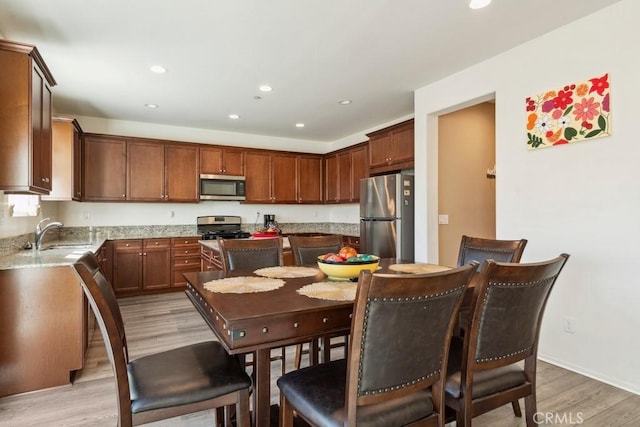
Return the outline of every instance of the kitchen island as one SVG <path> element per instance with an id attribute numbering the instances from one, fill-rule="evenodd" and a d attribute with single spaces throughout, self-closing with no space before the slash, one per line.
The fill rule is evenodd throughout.
<path id="1" fill-rule="evenodd" d="M 97 252 L 101 246 L 99 242 L 94 244 L 63 246 L 40 251 L 26 250 L 0 258 L 0 397 L 70 384 L 76 372 L 84 367 L 85 354 L 93 332 L 95 323 L 81 288 L 79 280 L 71 264 L 87 251 Z"/>

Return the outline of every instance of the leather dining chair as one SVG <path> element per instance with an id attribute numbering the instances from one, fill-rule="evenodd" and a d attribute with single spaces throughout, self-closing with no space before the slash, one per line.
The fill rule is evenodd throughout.
<path id="1" fill-rule="evenodd" d="M 218 238 L 217 240 L 222 257 L 223 268 L 225 272 L 237 270 L 254 270 L 268 267 L 283 266 L 283 238 L 279 236 L 274 238 L 252 239 L 228 239 Z M 279 355 L 271 357 L 271 361 L 280 361 L 282 375 L 286 370 L 286 349 L 282 347 Z M 255 360 L 255 354 L 253 354 L 253 360 L 248 361 L 242 356 L 242 363 L 246 366 L 252 365 Z"/>
<path id="2" fill-rule="evenodd" d="M 293 425 L 294 413 L 312 426 L 361 426 L 444 425 L 444 407 L 443 398 L 448 349 L 458 307 L 462 296 L 477 266 L 474 262 L 466 266 L 432 274 L 400 275 L 373 274 L 367 270 L 360 273 L 354 305 L 348 358 L 319 364 L 293 371 L 279 378 L 277 384 L 280 389 L 280 414 L 281 426 L 289 427 Z"/>
<path id="3" fill-rule="evenodd" d="M 509 262 L 516 263 L 520 261 L 524 250 L 527 243 L 527 239 L 511 240 L 502 240 L 473 237 L 462 235 L 458 258 L 457 265 L 462 266 L 473 260 L 478 261 L 481 265 L 485 260 L 490 259 L 500 262 Z"/>
<path id="4" fill-rule="evenodd" d="M 338 253 L 343 244 L 343 239 L 341 235 L 333 235 L 311 236 L 298 236 L 292 235 L 287 237 L 293 254 L 295 264 L 300 266 L 309 265 L 317 266 L 317 257 L 330 252 L 334 253 Z M 343 341 L 339 343 L 331 344 L 331 338 L 321 339 L 321 353 L 325 347 L 329 352 L 331 348 L 344 347 L 346 353 L 346 344 L 349 338 L 345 337 Z M 300 369 L 302 353 L 309 353 L 309 350 L 303 350 L 303 344 L 297 344 L 294 359 L 294 369 Z M 309 344 L 310 349 L 312 344 Z"/>
<path id="5" fill-rule="evenodd" d="M 472 418 L 524 397 L 526 426 L 536 425 L 533 418 L 536 411 L 536 373 L 538 344 L 541 324 L 548 297 L 569 255 L 562 254 L 556 258 L 544 262 L 521 264 L 486 261 L 481 268 L 478 279 L 475 283 L 477 294 L 464 337 L 454 337 L 451 344 L 446 385 L 446 405 L 456 411 L 456 426 L 471 426 Z"/>
<path id="6" fill-rule="evenodd" d="M 485 260 L 492 259 L 499 262 L 510 262 L 515 263 L 520 262 L 523 252 L 527 243 L 527 239 L 511 240 L 503 240 L 474 237 L 463 235 L 461 240 L 458 257 L 457 265 L 462 266 L 473 260 L 480 262 L 478 270 Z M 456 333 L 464 333 L 468 320 L 469 314 L 468 309 L 464 308 L 459 311 L 459 319 Z M 521 417 L 521 409 L 517 400 L 512 403 L 513 412 L 516 416 Z M 464 307 L 468 306 L 463 303 Z"/>
<path id="7" fill-rule="evenodd" d="M 222 263 L 225 271 L 240 270 L 253 270 L 261 268 L 283 265 L 283 240 L 281 236 L 273 238 L 255 239 L 226 239 L 220 238 L 217 240 L 222 256 Z"/>
<path id="8" fill-rule="evenodd" d="M 214 408 L 234 406 L 238 426 L 249 426 L 249 391 L 252 383 L 237 359 L 229 355 L 220 343 L 213 341 L 199 343 L 141 357 L 130 361 L 123 320 L 115 295 L 110 284 L 101 270 L 94 254 L 86 253 L 73 265 L 81 280 L 81 286 L 89 301 L 98 323 L 105 343 L 106 350 L 114 372 L 117 394 L 118 426 L 125 427 L 142 424 Z"/>

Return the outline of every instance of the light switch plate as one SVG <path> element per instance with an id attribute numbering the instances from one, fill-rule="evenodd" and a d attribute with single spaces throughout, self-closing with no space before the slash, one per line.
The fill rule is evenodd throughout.
<path id="1" fill-rule="evenodd" d="M 449 219 L 448 215 L 439 215 L 438 220 L 439 218 L 439 224 L 443 224 L 445 225 L 449 223 Z"/>

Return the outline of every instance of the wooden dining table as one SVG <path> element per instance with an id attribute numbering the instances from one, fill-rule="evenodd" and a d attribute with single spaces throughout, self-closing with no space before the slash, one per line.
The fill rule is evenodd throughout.
<path id="1" fill-rule="evenodd" d="M 227 272 L 215 271 L 184 273 L 187 283 L 186 294 L 221 343 L 230 354 L 237 355 L 254 354 L 253 425 L 257 427 L 268 426 L 270 422 L 271 360 L 271 349 L 302 343 L 311 342 L 314 346 L 309 354 L 317 355 L 317 338 L 332 336 L 345 335 L 350 332 L 353 301 L 341 301 L 313 298 L 299 294 L 297 290 L 305 285 L 324 281 L 328 279 L 320 270 L 315 276 L 296 278 L 286 278 L 283 286 L 272 291 L 247 293 L 227 293 L 213 292 L 205 288 L 205 283 L 215 280 L 230 277 L 256 277 L 255 272 L 237 270 Z M 389 266 L 396 264 L 407 264 L 411 262 L 390 258 L 381 260 L 379 269 L 375 273 L 396 274 L 407 274 L 390 270 Z"/>

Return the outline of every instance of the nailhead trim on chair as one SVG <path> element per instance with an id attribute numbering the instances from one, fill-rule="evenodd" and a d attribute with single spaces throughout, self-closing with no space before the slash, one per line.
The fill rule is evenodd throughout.
<path id="1" fill-rule="evenodd" d="M 365 339 L 363 338 L 361 345 L 361 353 L 358 371 L 358 396 L 367 395 L 374 395 L 379 393 L 392 391 L 414 385 L 438 373 L 438 370 L 433 371 L 419 378 L 419 379 L 393 386 L 369 391 L 361 392 L 362 362 L 362 358 L 364 353 Z M 363 326 L 363 336 L 364 338 L 364 333 L 367 329 L 370 303 L 379 301 L 388 302 L 400 302 L 425 300 L 439 297 L 459 291 L 464 286 L 462 286 L 446 292 L 444 292 L 427 296 L 400 298 L 376 298 L 368 299 L 365 311 Z"/>

